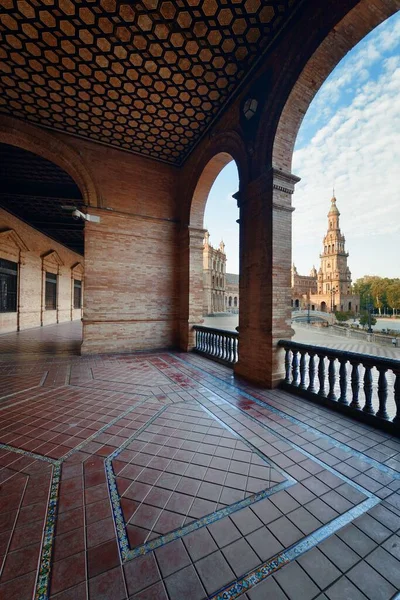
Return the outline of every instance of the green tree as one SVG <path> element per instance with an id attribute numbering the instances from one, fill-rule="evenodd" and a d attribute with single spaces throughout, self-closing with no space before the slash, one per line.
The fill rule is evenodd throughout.
<path id="1" fill-rule="evenodd" d="M 365 329 L 367 329 L 369 324 L 369 320 L 368 313 L 365 313 L 361 315 L 359 322 L 361 326 Z M 376 319 L 372 314 L 370 318 L 371 326 L 372 326 L 376 324 Z"/>
<path id="2" fill-rule="evenodd" d="M 399 309 L 400 311 L 400 279 L 394 279 L 388 286 L 386 291 L 387 301 L 389 306 L 393 311 L 395 315 Z"/>
<path id="3" fill-rule="evenodd" d="M 347 312 L 340 311 L 336 311 L 335 314 L 336 320 L 339 322 L 343 322 L 348 321 L 349 317 L 350 319 L 350 314 Z"/>

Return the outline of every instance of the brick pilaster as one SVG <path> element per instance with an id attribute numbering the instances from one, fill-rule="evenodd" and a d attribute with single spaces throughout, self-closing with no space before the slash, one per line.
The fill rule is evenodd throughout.
<path id="1" fill-rule="evenodd" d="M 195 336 L 192 325 L 199 324 L 203 321 L 203 306 L 204 302 L 203 293 L 203 241 L 206 230 L 189 226 L 181 231 L 181 288 L 180 292 L 181 300 L 180 335 L 180 346 L 182 350 L 188 351 L 192 350 L 195 345 Z"/>
<path id="2" fill-rule="evenodd" d="M 277 347 L 278 340 L 291 337 L 293 333 L 290 323 L 291 250 L 292 216 L 291 196 L 298 178 L 289 173 L 272 168 L 255 180 L 251 181 L 247 187 L 236 195 L 240 209 L 240 272 L 239 361 L 235 367 L 235 374 L 268 387 L 276 387 L 282 378 L 284 367 L 281 351 Z"/>

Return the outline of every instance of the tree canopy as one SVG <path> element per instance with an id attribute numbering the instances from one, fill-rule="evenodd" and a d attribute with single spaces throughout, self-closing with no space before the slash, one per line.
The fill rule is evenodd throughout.
<path id="1" fill-rule="evenodd" d="M 355 293 L 360 295 L 360 310 L 368 310 L 368 306 L 378 310 L 379 314 L 389 311 L 395 314 L 400 310 L 400 278 L 383 278 L 378 276 L 367 275 L 356 280 L 353 287 Z"/>

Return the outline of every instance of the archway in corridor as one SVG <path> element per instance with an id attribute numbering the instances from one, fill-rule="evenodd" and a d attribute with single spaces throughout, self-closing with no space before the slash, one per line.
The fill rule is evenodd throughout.
<path id="1" fill-rule="evenodd" d="M 56 353 L 64 346 L 69 350 L 79 348 L 82 335 L 80 323 L 83 309 L 84 271 L 84 223 L 72 219 L 71 212 L 63 209 L 63 205 L 85 210 L 85 195 L 71 176 L 56 163 L 35 153 L 11 143 L 1 143 L 2 138 L 12 143 L 16 141 L 15 136 L 6 136 L 0 129 L 0 333 L 9 333 L 2 340 L 2 348 L 9 347 L 9 351 L 39 351 L 40 347 Z M 55 325 L 72 321 L 79 322 L 70 331 L 64 328 L 58 329 Z M 53 325 L 46 333 L 32 329 L 45 325 Z M 20 336 L 19 340 L 14 339 L 12 332 L 33 331 Z M 26 139 L 23 146 L 30 146 Z M 51 153 L 47 147 L 47 155 Z"/>
<path id="2" fill-rule="evenodd" d="M 193 325 L 203 323 L 203 315 L 217 312 L 224 312 L 227 303 L 225 290 L 226 286 L 226 256 L 223 241 L 215 238 L 211 241 L 212 231 L 208 232 L 204 220 L 206 205 L 213 185 L 224 168 L 231 163 L 235 163 L 240 176 L 240 169 L 232 154 L 225 152 L 218 152 L 206 163 L 194 186 L 190 208 L 188 232 L 189 238 L 187 262 L 187 294 L 182 295 L 183 303 L 187 302 L 186 306 L 182 305 L 183 320 L 181 317 L 181 347 L 189 351 L 194 345 L 194 336 Z M 230 194 L 235 193 L 238 189 L 230 189 Z M 238 188 L 237 177 L 233 187 Z M 224 201 L 229 194 L 226 191 Z M 229 202 L 236 202 L 231 197 Z"/>

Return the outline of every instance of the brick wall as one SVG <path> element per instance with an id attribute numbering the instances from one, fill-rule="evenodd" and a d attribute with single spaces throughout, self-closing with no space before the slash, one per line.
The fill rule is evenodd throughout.
<path id="1" fill-rule="evenodd" d="M 176 181 L 177 169 L 151 160 L 82 140 L 55 134 L 77 149 L 86 164 L 90 164 L 92 176 L 97 187 L 101 192 L 98 209 L 91 207 L 88 211 L 101 217 L 100 223 L 87 223 L 85 229 L 85 293 L 84 326 L 82 353 L 138 351 L 159 348 L 169 348 L 178 346 L 179 224 L 177 210 Z"/>
<path id="2" fill-rule="evenodd" d="M 18 304 L 16 312 L 0 312 L 0 334 L 59 322 L 64 322 L 81 318 L 81 309 L 73 310 L 73 279 L 83 279 L 83 257 L 42 234 L 0 208 L 0 257 L 19 264 L 19 283 Z M 53 310 L 46 310 L 44 302 L 44 274 L 46 270 L 53 273 L 58 274 L 57 297 L 57 308 Z"/>

